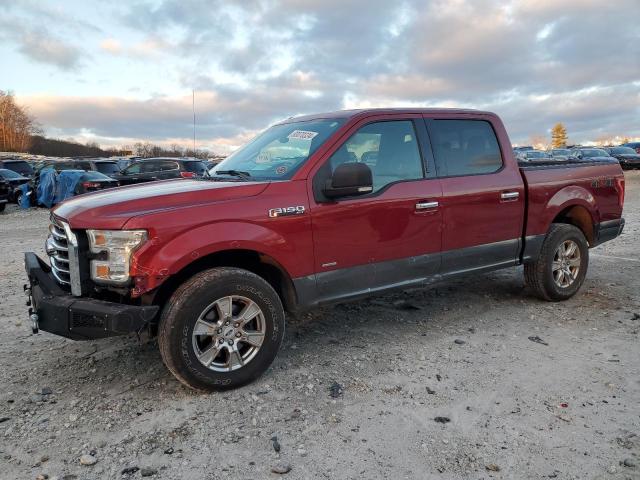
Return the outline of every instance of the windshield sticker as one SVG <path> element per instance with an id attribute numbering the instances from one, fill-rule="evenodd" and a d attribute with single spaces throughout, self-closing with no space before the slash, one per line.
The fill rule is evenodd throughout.
<path id="1" fill-rule="evenodd" d="M 282 165 L 280 166 L 279 166 L 275 169 L 275 173 L 278 175 L 283 175 L 286 173 L 287 169 L 287 167 Z"/>
<path id="2" fill-rule="evenodd" d="M 297 139 L 312 140 L 312 139 L 319 134 L 317 132 L 300 130 L 295 130 L 289 134 L 288 137 L 290 139 Z"/>
<path id="3" fill-rule="evenodd" d="M 268 151 L 266 152 L 262 152 L 257 156 L 256 160 L 256 164 L 263 164 L 270 163 L 271 161 L 271 155 Z"/>

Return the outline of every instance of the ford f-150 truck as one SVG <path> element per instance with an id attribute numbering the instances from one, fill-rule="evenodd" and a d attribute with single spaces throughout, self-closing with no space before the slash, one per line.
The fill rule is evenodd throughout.
<path id="1" fill-rule="evenodd" d="M 168 369 L 183 383 L 196 389 L 213 390 L 241 386 L 261 375 L 276 357 L 285 329 L 285 313 L 367 296 L 392 289 L 424 286 L 462 274 L 471 274 L 524 264 L 525 281 L 537 296 L 550 302 L 568 299 L 580 289 L 588 270 L 589 248 L 618 236 L 623 228 L 624 176 L 616 160 L 545 162 L 519 167 L 502 121 L 495 114 L 469 110 L 417 109 L 377 109 L 334 112 L 293 118 L 274 125 L 211 170 L 206 178 L 170 180 L 87 194 L 63 202 L 53 210 L 46 248 L 49 264 L 28 251 L 25 256 L 32 327 L 77 340 L 132 333 L 157 335 L 161 355 Z"/>

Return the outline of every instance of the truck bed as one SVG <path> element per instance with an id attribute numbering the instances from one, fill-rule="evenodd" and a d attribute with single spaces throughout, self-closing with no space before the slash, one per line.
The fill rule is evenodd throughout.
<path id="1" fill-rule="evenodd" d="M 529 240 L 533 237 L 541 237 L 546 234 L 549 224 L 559 218 L 573 217 L 583 224 L 586 232 L 594 232 L 593 236 L 586 235 L 591 245 L 597 244 L 597 234 L 599 227 L 607 222 L 621 221 L 624 194 L 624 174 L 617 160 L 598 160 L 589 161 L 559 161 L 518 163 L 526 187 L 527 197 L 527 206 L 525 216 L 524 238 Z"/>

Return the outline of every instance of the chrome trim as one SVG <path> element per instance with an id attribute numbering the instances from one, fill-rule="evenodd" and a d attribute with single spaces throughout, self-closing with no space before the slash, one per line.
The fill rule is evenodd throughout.
<path id="1" fill-rule="evenodd" d="M 501 194 L 501 199 L 504 200 L 515 199 L 519 198 L 519 192 L 505 192 Z"/>
<path id="2" fill-rule="evenodd" d="M 58 232 L 59 227 L 53 223 L 49 225 L 49 230 L 52 235 L 57 238 L 66 241 L 66 237 L 63 229 L 62 232 Z"/>
<path id="3" fill-rule="evenodd" d="M 74 296 L 81 296 L 81 288 L 79 262 L 78 241 L 76 236 L 67 223 L 51 215 L 51 223 L 49 227 L 50 234 L 47 240 L 47 253 L 49 256 L 52 274 L 59 284 L 70 286 L 71 292 Z"/>
<path id="4" fill-rule="evenodd" d="M 68 252 L 68 248 L 56 242 L 54 237 L 50 237 L 51 239 L 51 243 L 56 249 L 56 250 Z"/>
<path id="5" fill-rule="evenodd" d="M 78 248 L 78 243 L 77 238 L 67 223 L 60 221 L 63 227 L 67 236 L 69 251 L 69 264 L 71 292 L 73 296 L 81 296 L 82 294 L 80 276 L 80 272 Z"/>
<path id="6" fill-rule="evenodd" d="M 49 261 L 53 262 L 51 266 L 55 268 L 56 271 L 68 274 L 70 274 L 68 267 L 64 268 L 58 264 L 59 260 L 57 260 L 55 256 L 51 256 Z"/>
<path id="7" fill-rule="evenodd" d="M 415 205 L 416 210 L 421 210 L 434 209 L 438 207 L 440 202 L 436 201 L 431 201 L 433 202 L 420 202 Z"/>
<path id="8" fill-rule="evenodd" d="M 60 283 L 66 285 L 70 285 L 70 282 L 63 279 L 56 273 L 56 269 L 52 268 L 52 270 L 51 271 L 55 279 Z"/>

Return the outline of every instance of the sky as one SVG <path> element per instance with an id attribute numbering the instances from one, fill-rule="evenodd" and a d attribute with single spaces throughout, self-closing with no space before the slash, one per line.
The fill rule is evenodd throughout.
<path id="1" fill-rule="evenodd" d="M 192 91 L 195 95 L 197 147 L 227 154 L 276 121 L 296 115 L 353 108 L 384 107 L 464 107 L 494 111 L 502 117 L 513 142 L 523 144 L 538 136 L 548 136 L 556 121 L 566 124 L 570 141 L 583 143 L 613 136 L 640 138 L 640 0 L 443 0 L 131 0 L 127 2 L 16 0 L 0 4 L 0 89 L 13 91 L 18 101 L 34 115 L 48 136 L 111 146 L 130 145 L 137 141 L 191 146 L 193 132 Z"/>

